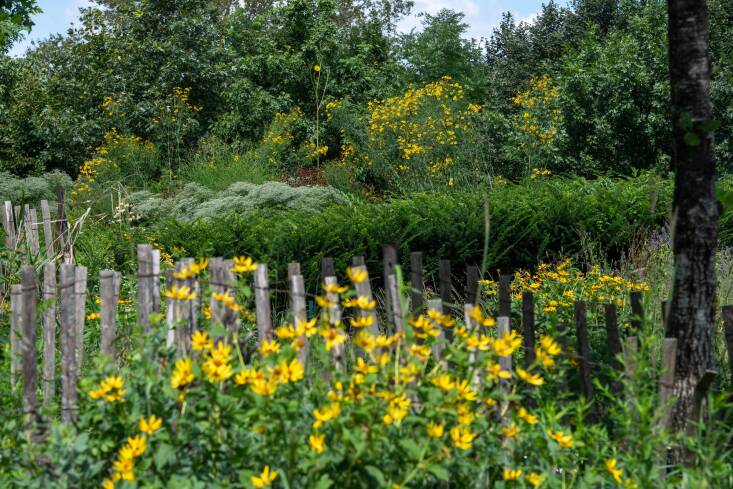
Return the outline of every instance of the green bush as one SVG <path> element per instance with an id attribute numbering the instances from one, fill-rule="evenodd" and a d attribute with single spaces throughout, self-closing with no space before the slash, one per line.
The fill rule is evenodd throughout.
<path id="1" fill-rule="evenodd" d="M 41 200 L 45 199 L 50 200 L 56 200 L 56 191 L 59 187 L 66 191 L 70 189 L 72 184 L 71 178 L 63 172 L 57 171 L 46 173 L 40 176 L 21 178 L 14 176 L 9 173 L 0 171 L 0 202 L 10 201 L 14 204 L 36 204 Z"/>
<path id="2" fill-rule="evenodd" d="M 381 270 L 381 246 L 396 241 L 405 267 L 411 249 L 425 252 L 426 270 L 436 270 L 438 258 L 452 259 L 456 275 L 463 282 L 463 266 L 481 263 L 484 238 L 483 192 L 419 193 L 382 203 L 354 201 L 346 205 L 325 206 L 319 211 L 292 210 L 286 205 L 266 213 L 254 212 L 242 214 L 241 208 L 227 206 L 233 199 L 221 196 L 201 208 L 179 199 L 178 209 L 169 215 L 185 214 L 186 220 L 166 219 L 150 226 L 150 231 L 167 250 L 181 256 L 218 256 L 251 255 L 270 264 L 271 269 L 284 271 L 289 261 L 299 261 L 306 276 L 314 283 L 319 278 L 321 257 L 335 257 L 338 269 L 342 270 L 350 263 L 352 255 L 365 255 L 371 271 Z M 580 253 L 589 243 L 612 259 L 619 257 L 641 230 L 663 222 L 671 206 L 671 184 L 648 174 L 633 179 L 623 180 L 600 179 L 594 180 L 553 178 L 531 181 L 524 185 L 501 185 L 487 192 L 490 212 L 490 236 L 488 250 L 488 265 L 491 270 L 534 266 L 538 260 Z M 205 211 L 209 214 L 209 219 L 195 219 Z"/>

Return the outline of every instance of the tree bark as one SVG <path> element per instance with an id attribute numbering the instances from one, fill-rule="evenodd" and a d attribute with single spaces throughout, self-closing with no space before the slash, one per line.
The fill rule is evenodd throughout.
<path id="1" fill-rule="evenodd" d="M 710 65 L 708 50 L 708 12 L 705 0 L 668 0 L 669 25 L 668 30 L 673 132 L 674 139 L 672 161 L 675 172 L 673 227 L 674 276 L 669 321 L 669 336 L 677 338 L 678 344 L 673 392 L 677 400 L 672 427 L 676 431 L 683 430 L 692 411 L 696 385 L 712 362 L 712 347 L 716 302 L 715 254 L 717 245 L 717 225 L 719 210 L 715 194 L 714 138 L 710 125 L 712 112 L 709 95 Z"/>

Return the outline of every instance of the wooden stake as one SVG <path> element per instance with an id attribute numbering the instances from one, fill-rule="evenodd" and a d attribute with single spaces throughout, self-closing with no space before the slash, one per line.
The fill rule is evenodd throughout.
<path id="1" fill-rule="evenodd" d="M 254 276 L 255 301 L 256 307 L 256 316 L 258 332 L 258 343 L 262 344 L 263 340 L 272 340 L 273 333 L 272 328 L 271 313 L 272 315 L 269 292 L 268 277 L 268 269 L 266 264 L 262 263 L 257 266 Z"/>
<path id="2" fill-rule="evenodd" d="M 466 301 L 475 304 L 480 304 L 480 290 L 479 285 L 480 275 L 480 271 L 479 267 L 472 265 L 466 266 Z"/>
<path id="3" fill-rule="evenodd" d="M 731 379 L 733 379 L 733 306 L 727 305 L 722 308 L 722 315 L 724 323 L 726 345 L 727 347 Z"/>
<path id="4" fill-rule="evenodd" d="M 19 283 L 11 286 L 11 319 L 10 342 L 10 353 L 11 383 L 13 386 L 17 384 L 20 375 L 21 357 L 22 316 L 22 287 Z"/>
<path id="5" fill-rule="evenodd" d="M 321 280 L 324 281 L 326 277 L 334 277 L 336 276 L 334 263 L 334 259 L 331 257 L 323 257 L 321 261 Z"/>
<path id="6" fill-rule="evenodd" d="M 363 256 L 354 256 L 352 259 L 352 266 L 354 267 L 361 266 L 365 266 L 365 257 Z"/>
<path id="7" fill-rule="evenodd" d="M 21 271 L 22 293 L 22 323 L 23 327 L 22 344 L 22 356 L 24 399 L 23 407 L 24 415 L 28 417 L 27 423 L 29 427 L 33 424 L 38 413 L 38 401 L 37 396 L 38 384 L 36 338 L 37 280 L 34 266 L 24 266 Z"/>
<path id="8" fill-rule="evenodd" d="M 525 367 L 527 368 L 536 360 L 535 351 L 535 319 L 533 293 L 525 290 L 522 294 L 522 315 L 523 337 L 523 345 L 525 353 Z"/>
<path id="9" fill-rule="evenodd" d="M 513 278 L 512 275 L 500 275 L 499 292 L 499 316 L 506 316 L 507 318 L 511 318 L 511 283 Z"/>
<path id="10" fill-rule="evenodd" d="M 48 409 L 52 406 L 55 394 L 55 374 L 56 352 L 56 317 L 57 313 L 56 296 L 56 266 L 54 262 L 44 264 L 44 269 L 43 292 L 43 299 L 46 304 L 46 308 L 43 314 L 43 340 L 44 344 L 43 359 L 43 401 L 44 407 Z"/>
<path id="11" fill-rule="evenodd" d="M 659 394 L 659 401 L 662 411 L 662 415 L 659 422 L 659 427 L 664 430 L 669 430 L 674 406 L 670 401 L 673 394 L 677 347 L 677 339 L 673 338 L 665 338 L 663 343 L 662 372 L 660 379 Z"/>
<path id="12" fill-rule="evenodd" d="M 410 253 L 410 275 L 411 289 L 410 298 L 411 310 L 415 315 L 422 309 L 424 300 L 423 253 L 418 251 Z"/>
<path id="13" fill-rule="evenodd" d="M 62 356 L 61 361 L 62 383 L 62 422 L 71 423 L 76 419 L 77 398 L 76 379 L 77 381 L 76 354 L 77 341 L 76 336 L 76 300 L 75 291 L 76 271 L 74 266 L 70 264 L 62 264 L 60 275 L 60 312 Z"/>
<path id="14" fill-rule="evenodd" d="M 54 239 L 51 222 L 50 206 L 47 200 L 41 200 L 41 213 L 43 224 L 45 250 L 47 259 L 51 260 L 55 258 Z"/>
<path id="15" fill-rule="evenodd" d="M 303 324 L 307 322 L 307 314 L 306 307 L 304 283 L 302 275 L 296 274 L 291 277 L 290 282 L 290 294 L 292 307 L 293 321 L 295 327 L 299 324 Z M 298 337 L 298 341 L 302 344 L 297 357 L 304 366 L 307 362 L 309 347 L 307 334 L 303 334 Z"/>
<path id="16" fill-rule="evenodd" d="M 100 321 L 101 333 L 101 338 L 100 349 L 102 354 L 111 357 L 114 362 L 115 354 L 116 322 L 117 303 L 118 291 L 115 290 L 116 274 L 113 270 L 102 270 L 100 273 L 100 299 L 101 317 Z"/>
<path id="17" fill-rule="evenodd" d="M 578 354 L 580 355 L 580 381 L 582 394 L 590 403 L 594 396 L 594 391 L 592 381 L 590 364 L 591 360 L 591 353 L 587 325 L 586 305 L 584 301 L 576 301 L 574 305 L 574 316 L 576 329 L 577 347 Z"/>
<path id="18" fill-rule="evenodd" d="M 435 359 L 439 361 L 443 358 L 442 354 L 445 348 L 445 336 L 443 328 L 441 325 L 438 325 L 440 332 L 439 336 L 437 337 L 432 349 Z M 430 299 L 428 302 L 428 310 L 437 312 L 443 314 L 443 304 L 441 299 Z"/>
<path id="19" fill-rule="evenodd" d="M 138 322 L 142 327 L 144 333 L 148 333 L 151 330 L 150 315 L 153 309 L 151 279 L 153 275 L 152 253 L 152 249 L 151 245 L 143 244 L 137 244 L 138 273 Z"/>
<path id="20" fill-rule="evenodd" d="M 610 358 L 610 363 L 613 368 L 618 371 L 621 371 L 622 366 L 617 356 L 622 353 L 622 347 L 618 328 L 617 313 L 617 309 L 615 304 L 605 304 L 604 309 L 605 323 L 607 335 L 607 346 Z"/>
<path id="21" fill-rule="evenodd" d="M 391 307 L 393 314 L 393 322 L 395 332 L 400 332 L 404 331 L 403 316 L 402 306 L 396 278 L 396 277 L 393 273 L 387 277 L 387 287 L 390 292 L 389 296 L 392 302 Z"/>
<path id="22" fill-rule="evenodd" d="M 452 303 L 452 290 L 451 265 L 450 260 L 444 259 L 439 260 L 439 287 L 440 297 L 444 304 L 448 304 Z"/>
<path id="23" fill-rule="evenodd" d="M 328 301 L 334 305 L 328 308 L 328 317 L 331 327 L 341 327 L 341 309 L 339 303 L 339 294 L 335 292 L 327 292 L 326 295 Z M 331 354 L 332 360 L 337 370 L 341 370 L 343 368 L 344 344 L 343 344 L 332 347 Z M 339 286 L 336 276 L 325 276 L 323 282 L 327 285 Z"/>
<path id="24" fill-rule="evenodd" d="M 371 288 L 369 276 L 366 267 L 362 265 L 363 266 L 353 267 L 355 271 L 361 270 L 367 274 L 366 278 L 360 283 L 355 284 L 356 293 L 360 297 L 366 297 L 369 301 L 373 300 L 373 296 Z M 376 308 L 371 310 L 361 310 L 361 317 L 372 317 L 372 325 L 367 329 L 371 334 L 375 336 L 379 335 L 379 329 Z"/>
<path id="25" fill-rule="evenodd" d="M 15 250 L 17 243 L 17 236 L 13 208 L 11 201 L 5 201 L 3 211 L 3 224 L 5 232 L 6 246 L 9 250 Z"/>
<path id="26" fill-rule="evenodd" d="M 637 335 L 642 325 L 643 316 L 644 316 L 642 304 L 642 292 L 635 291 L 630 293 L 631 302 L 632 318 L 630 322 L 632 330 Z"/>
<path id="27" fill-rule="evenodd" d="M 75 270 L 76 276 L 75 282 L 76 310 L 76 339 L 77 343 L 76 350 L 76 362 L 77 376 L 81 376 L 84 359 L 84 330 L 86 315 L 87 268 L 82 266 L 77 266 Z"/>
<path id="28" fill-rule="evenodd" d="M 510 321 L 509 317 L 505 316 L 499 316 L 497 319 L 497 333 L 499 338 L 502 338 L 506 335 L 510 334 Z M 503 357 L 499 357 L 499 363 L 503 371 L 512 372 L 512 359 L 511 355 Z"/>

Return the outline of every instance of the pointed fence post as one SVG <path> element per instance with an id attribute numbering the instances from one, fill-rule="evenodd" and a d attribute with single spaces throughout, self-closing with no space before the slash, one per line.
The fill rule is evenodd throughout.
<path id="1" fill-rule="evenodd" d="M 525 367 L 527 368 L 536 360 L 535 349 L 535 345 L 536 341 L 535 336 L 535 320 L 534 301 L 532 292 L 524 291 L 522 294 L 522 316 L 523 338 L 523 345 L 525 353 Z"/>
<path id="2" fill-rule="evenodd" d="M 366 277 L 362 282 L 355 284 L 357 296 L 362 297 L 366 297 L 369 301 L 373 300 L 373 296 L 368 272 L 365 266 L 361 265 L 362 266 L 353 267 L 356 272 L 360 270 L 366 273 Z M 377 318 L 376 308 L 369 310 L 361 310 L 360 314 L 363 317 L 372 317 L 372 325 L 366 329 L 374 336 L 379 335 L 378 316 Z"/>
<path id="3" fill-rule="evenodd" d="M 17 238 L 16 222 L 14 217 L 13 204 L 9 201 L 5 201 L 3 211 L 3 224 L 5 232 L 6 246 L 9 250 L 13 250 L 16 248 L 18 237 Z"/>
<path id="4" fill-rule="evenodd" d="M 11 385 L 16 385 L 19 379 L 21 366 L 21 347 L 22 325 L 22 284 L 15 284 L 11 286 L 11 319 L 10 342 L 10 357 Z"/>
<path id="5" fill-rule="evenodd" d="M 305 296 L 304 281 L 302 275 L 296 274 L 291 276 L 290 281 L 290 301 L 292 305 L 293 323 L 297 328 L 297 324 L 303 324 L 307 322 L 307 317 Z M 297 338 L 301 346 L 298 355 L 300 361 L 304 366 L 307 361 L 309 349 L 308 336 L 304 333 Z"/>
<path id="6" fill-rule="evenodd" d="M 410 280 L 411 284 L 410 303 L 411 312 L 416 313 L 423 307 L 424 295 L 424 284 L 423 253 L 418 251 L 410 253 Z"/>
<path id="7" fill-rule="evenodd" d="M 326 295 L 327 300 L 333 305 L 329 307 L 328 314 L 329 323 L 332 328 L 341 328 L 341 309 L 339 303 L 339 294 L 336 292 L 327 292 Z M 331 354 L 332 360 L 337 370 L 343 370 L 344 343 L 339 345 L 335 345 L 331 350 Z M 334 288 L 338 286 L 338 282 L 336 276 L 326 276 L 324 279 L 324 283 L 328 286 L 333 286 Z"/>
<path id="8" fill-rule="evenodd" d="M 635 291 L 630 293 L 632 316 L 631 322 L 631 327 L 634 334 L 638 334 L 641 327 L 644 314 L 642 304 L 642 292 Z"/>
<path id="9" fill-rule="evenodd" d="M 27 418 L 27 429 L 31 429 L 34 424 L 38 415 L 38 400 L 37 396 L 38 384 L 36 339 L 37 317 L 37 280 L 35 268 L 31 266 L 24 266 L 21 271 L 22 293 L 22 322 L 23 326 L 22 345 L 22 356 L 24 399 L 23 408 L 24 414 Z"/>
<path id="10" fill-rule="evenodd" d="M 272 312 L 269 292 L 268 275 L 268 268 L 266 264 L 260 262 L 255 270 L 254 279 L 256 314 L 256 318 L 258 333 L 258 344 L 262 344 L 263 340 L 272 340 L 273 333 L 271 316 Z"/>
<path id="11" fill-rule="evenodd" d="M 138 244 L 137 249 L 138 271 L 137 269 L 138 281 L 138 302 L 137 306 L 138 314 L 138 322 L 142 327 L 144 334 L 151 330 L 150 315 L 153 310 L 152 295 L 152 284 L 151 279 L 153 275 L 153 265 L 152 246 L 145 244 Z"/>
<path id="12" fill-rule="evenodd" d="M 76 334 L 76 300 L 75 289 L 76 273 L 75 266 L 67 263 L 61 265 L 59 294 L 60 298 L 61 351 L 62 395 L 61 410 L 63 423 L 71 423 L 76 419 L 77 399 L 77 388 L 76 349 L 77 345 Z"/>
<path id="13" fill-rule="evenodd" d="M 117 302 L 119 295 L 119 283 L 117 280 L 117 273 L 112 270 L 102 270 L 100 273 L 100 299 L 101 317 L 100 321 L 101 335 L 100 349 L 102 354 L 111 357 L 114 362 L 115 357 L 116 322 Z"/>
<path id="14" fill-rule="evenodd" d="M 84 330 L 86 315 L 87 272 L 87 268 L 82 266 L 77 266 L 75 270 L 76 277 L 75 282 L 75 295 L 76 317 L 76 373 L 79 378 L 81 376 L 84 359 Z"/>
<path id="15" fill-rule="evenodd" d="M 452 303 L 452 283 L 451 264 L 450 260 L 444 259 L 439 260 L 439 289 L 440 297 L 444 304 Z"/>
<path id="16" fill-rule="evenodd" d="M 478 266 L 472 265 L 466 266 L 466 301 L 475 304 L 480 304 L 480 289 L 479 285 L 480 277 L 480 270 Z"/>
<path id="17" fill-rule="evenodd" d="M 55 375 L 56 353 L 56 318 L 57 314 L 56 293 L 56 267 L 55 263 L 51 262 L 44 265 L 43 295 L 43 299 L 46 304 L 46 308 L 43 314 L 43 342 L 44 346 L 43 355 L 43 404 L 46 409 L 52 406 L 55 394 Z"/>
<path id="18" fill-rule="evenodd" d="M 511 284 L 513 277 L 512 275 L 500 275 L 499 290 L 499 316 L 504 316 L 511 319 Z"/>
<path id="19" fill-rule="evenodd" d="M 400 294 L 398 288 L 397 280 L 395 275 L 393 273 L 387 277 L 387 287 L 390 292 L 391 301 L 392 301 L 391 308 L 393 315 L 394 332 L 400 332 L 404 331 L 403 316 L 402 305 L 400 299 Z"/>
<path id="20" fill-rule="evenodd" d="M 321 261 L 321 280 L 324 281 L 326 277 L 336 277 L 335 269 L 334 260 L 332 257 L 323 257 Z"/>
<path id="21" fill-rule="evenodd" d="M 55 257 L 54 239 L 51 222 L 50 206 L 47 200 L 41 200 L 41 213 L 43 224 L 45 250 L 47 259 L 52 261 Z"/>
<path id="22" fill-rule="evenodd" d="M 591 368 L 591 353 L 588 333 L 586 303 L 583 301 L 576 301 L 574 305 L 574 316 L 576 329 L 577 351 L 580 356 L 579 362 L 580 368 L 580 378 L 581 390 L 583 395 L 587 401 L 592 402 L 594 395 L 594 391 L 592 383 Z M 594 416 L 592 410 L 590 414 L 591 421 Z"/>
<path id="23" fill-rule="evenodd" d="M 441 361 L 443 358 L 443 353 L 445 346 L 445 341 L 446 337 L 442 325 L 438 325 L 440 333 L 433 345 L 433 354 L 436 360 Z M 443 303 L 441 299 L 430 299 L 428 302 L 428 311 L 434 311 L 441 314 L 443 313 Z"/>

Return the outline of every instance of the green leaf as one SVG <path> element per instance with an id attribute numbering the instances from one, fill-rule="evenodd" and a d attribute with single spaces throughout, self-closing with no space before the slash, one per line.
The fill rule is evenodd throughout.
<path id="1" fill-rule="evenodd" d="M 440 465 L 432 465 L 427 468 L 428 471 L 438 479 L 444 481 L 450 481 L 450 474 L 447 469 Z"/>
<path id="2" fill-rule="evenodd" d="M 699 126 L 701 130 L 708 132 L 717 130 L 721 125 L 721 121 L 714 119 L 710 119 L 700 123 Z"/>
<path id="3" fill-rule="evenodd" d="M 364 466 L 364 470 L 378 483 L 378 487 L 382 487 L 386 486 L 386 482 L 383 474 L 381 470 L 376 467 L 367 465 L 369 466 Z"/>
<path id="4" fill-rule="evenodd" d="M 410 458 L 417 461 L 421 459 L 422 455 L 422 451 L 420 447 L 412 440 L 408 439 L 402 439 L 399 443 L 401 447 L 405 450 Z"/>
<path id="5" fill-rule="evenodd" d="M 692 128 L 693 124 L 692 118 L 689 112 L 683 112 L 680 116 L 680 127 L 686 130 L 688 130 Z"/>
<path id="6" fill-rule="evenodd" d="M 314 489 L 329 489 L 333 484 L 333 482 L 328 474 L 324 474 L 319 480 L 314 487 Z"/>
<path id="7" fill-rule="evenodd" d="M 209 332 L 212 337 L 225 337 L 229 334 L 226 328 L 220 324 L 216 324 L 211 328 Z"/>
<path id="8" fill-rule="evenodd" d="M 175 452 L 172 446 L 166 443 L 161 443 L 158 447 L 155 453 L 154 458 L 154 462 L 159 471 L 166 465 L 175 459 Z"/>
<path id="9" fill-rule="evenodd" d="M 684 141 L 686 145 L 691 146 L 696 146 L 700 145 L 701 141 L 697 134 L 693 132 L 687 132 L 684 136 Z"/>
<path id="10" fill-rule="evenodd" d="M 85 433 L 84 433 L 80 435 L 79 435 L 76 439 L 73 446 L 74 450 L 75 451 L 79 453 L 86 451 L 89 436 Z"/>

